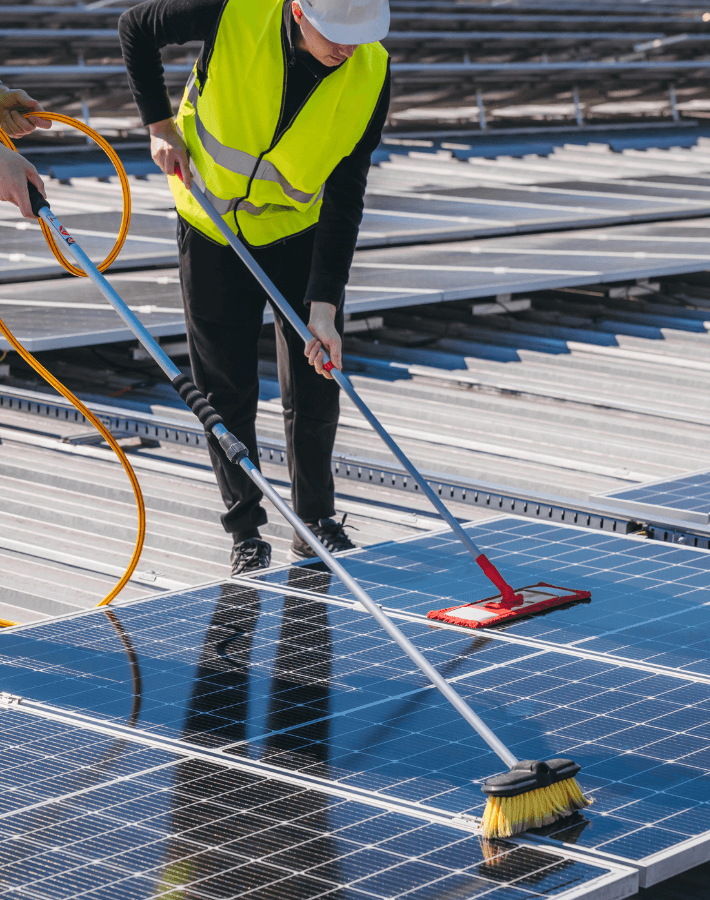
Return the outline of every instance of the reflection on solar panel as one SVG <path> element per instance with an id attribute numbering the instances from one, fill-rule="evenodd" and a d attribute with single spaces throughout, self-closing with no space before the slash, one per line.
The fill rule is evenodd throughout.
<path id="1" fill-rule="evenodd" d="M 677 519 L 707 525 L 710 521 L 710 471 L 705 470 L 700 472 L 691 473 L 677 478 L 647 483 L 631 489 L 604 494 L 605 499 L 613 500 L 615 506 L 643 515 L 658 509 L 670 513 Z"/>
<path id="2" fill-rule="evenodd" d="M 492 899 L 564 897 L 581 888 L 589 896 L 604 896 L 597 890 L 610 882 L 624 886 L 630 876 L 545 849 L 501 841 L 486 842 L 461 828 L 301 784 L 155 745 L 12 709 L 1 713 L 0 764 L 14 785 L 3 793 L 2 885 L 6 896 L 38 899 L 75 897 L 138 900 L 160 896 L 190 900 L 247 896 L 256 900 L 307 900 L 325 895 L 350 900 L 394 897 L 406 891 L 412 900 L 486 895 Z"/>
<path id="3" fill-rule="evenodd" d="M 583 765 L 580 782 L 596 801 L 592 809 L 552 830 L 553 838 L 638 868 L 646 885 L 696 864 L 710 855 L 710 679 L 705 661 L 709 621 L 697 589 L 710 581 L 706 553 L 534 522 L 502 518 L 477 527 L 475 537 L 501 561 L 513 582 L 537 580 L 543 572 L 592 590 L 593 602 L 482 635 L 454 627 L 433 627 L 423 617 L 426 610 L 478 597 L 488 587 L 448 532 L 353 553 L 342 560 L 382 604 L 405 611 L 400 627 L 491 725 L 519 758 L 570 756 Z M 480 815 L 484 802 L 479 782 L 500 769 L 500 763 L 363 611 L 358 610 L 329 575 L 307 566 L 280 570 L 257 579 L 210 586 L 128 605 L 108 615 L 100 611 L 0 634 L 0 687 L 13 694 L 79 713 L 110 728 L 245 766 L 260 766 L 317 784 L 434 815 Z M 118 641 L 117 620 L 127 641 Z"/>

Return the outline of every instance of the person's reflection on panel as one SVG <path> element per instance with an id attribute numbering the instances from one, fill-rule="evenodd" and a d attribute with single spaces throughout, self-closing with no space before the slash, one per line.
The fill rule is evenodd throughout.
<path id="1" fill-rule="evenodd" d="M 245 741 L 250 677 L 250 667 L 253 641 L 260 610 L 259 594 L 257 590 L 226 583 L 220 586 L 220 592 L 209 624 L 205 632 L 183 730 L 185 740 L 207 746 L 224 746 Z"/>
<path id="2" fill-rule="evenodd" d="M 231 754 L 264 759 L 277 766 L 327 777 L 332 647 L 326 602 L 285 594 L 277 632 L 264 616 L 258 637 L 257 626 L 262 605 L 271 610 L 279 595 L 260 592 L 234 584 L 223 584 L 204 638 L 184 727 L 184 738 L 192 743 L 230 748 Z M 195 808 L 194 800 L 201 799 L 198 780 L 206 771 L 202 760 L 187 760 L 179 765 L 176 779 L 172 823 L 173 835 L 200 825 L 201 841 L 207 834 L 214 847 L 230 843 L 234 853 L 257 860 L 268 843 L 269 861 L 290 868 L 307 868 L 337 859 L 337 844 L 330 835 L 327 802 L 320 803 L 315 791 L 295 791 L 285 794 L 283 782 L 264 780 L 258 783 L 259 809 L 212 823 L 208 813 Z M 209 878 L 209 895 L 218 898 L 234 897 L 234 878 L 215 876 L 215 865 L 208 852 L 188 861 L 175 859 L 164 868 L 162 877 L 177 887 Z M 273 661 L 264 723 L 258 721 L 257 688 L 250 699 L 250 676 L 262 680 L 264 668 L 257 675 L 255 668 L 264 656 Z M 287 823 L 307 818 L 308 833 L 318 838 L 317 848 L 294 851 L 288 828 L 280 828 L 276 812 Z M 251 775 L 224 769 L 208 779 L 213 783 L 224 780 L 226 791 L 234 791 L 236 783 L 250 784 Z M 293 878 L 288 885 L 289 900 L 311 900 L 314 888 L 308 879 Z M 266 805 L 274 827 L 267 830 L 268 842 L 257 833 L 265 824 L 255 822 Z M 325 578 L 317 590 L 327 595 L 330 578 Z M 273 634 L 276 638 L 276 648 L 264 647 Z M 261 729 L 266 737 L 246 743 L 249 737 L 256 737 Z"/>
<path id="3" fill-rule="evenodd" d="M 327 603 L 286 593 L 284 603 L 267 718 L 267 735 L 264 741 L 264 756 L 278 765 L 300 770 L 306 769 L 314 775 L 328 778 L 330 687 L 332 668 L 332 644 Z M 318 580 L 317 593 L 328 595 L 331 577 L 329 572 Z M 293 567 L 289 570 L 288 587 L 301 573 Z"/>

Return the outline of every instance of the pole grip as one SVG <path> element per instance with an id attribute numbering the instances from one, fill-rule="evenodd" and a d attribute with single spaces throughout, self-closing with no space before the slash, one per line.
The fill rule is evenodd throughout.
<path id="1" fill-rule="evenodd" d="M 206 431 L 211 431 L 215 425 L 224 424 L 222 418 L 211 405 L 190 379 L 186 375 L 182 374 L 172 379 L 172 385 L 179 395 L 200 421 Z"/>
<path id="2" fill-rule="evenodd" d="M 30 202 L 32 210 L 35 216 L 39 218 L 39 213 L 41 209 L 45 207 L 50 208 L 50 204 L 43 196 L 35 184 L 29 181 L 27 183 Z"/>

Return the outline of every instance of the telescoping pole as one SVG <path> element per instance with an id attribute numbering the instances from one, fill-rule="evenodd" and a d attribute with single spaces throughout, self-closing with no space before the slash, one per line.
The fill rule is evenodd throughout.
<path id="1" fill-rule="evenodd" d="M 301 537 L 340 580 L 423 673 L 509 768 L 518 761 L 513 755 L 463 699 L 405 636 L 331 553 L 324 546 L 281 497 L 248 458 L 248 450 L 224 425 L 221 418 L 192 383 L 180 371 L 52 212 L 47 202 L 34 185 L 28 182 L 34 213 L 45 221 L 88 276 L 93 281 L 164 372 L 204 425 L 218 440 L 230 462 L 239 465 L 256 485 L 271 501 Z"/>
<path id="2" fill-rule="evenodd" d="M 503 604 L 515 605 L 524 599 L 506 581 L 496 567 L 476 544 L 445 505 L 437 494 L 360 397 L 347 376 L 335 367 L 323 348 L 324 367 L 348 396 L 395 456 L 409 473 L 424 494 L 473 557 L 484 573 L 500 592 Z M 277 307 L 306 344 L 314 337 L 280 291 L 254 259 L 242 242 L 226 225 L 206 196 L 193 180 L 190 190 L 192 195 Z"/>

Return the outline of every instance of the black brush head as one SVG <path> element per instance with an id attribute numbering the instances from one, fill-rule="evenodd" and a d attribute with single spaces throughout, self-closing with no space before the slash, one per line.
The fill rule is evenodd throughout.
<path id="1" fill-rule="evenodd" d="M 582 767 L 568 759 L 552 759 L 547 761 L 526 760 L 518 762 L 507 772 L 493 777 L 487 780 L 482 787 L 482 791 L 489 796 L 498 797 L 512 797 L 554 784 L 576 776 Z"/>

